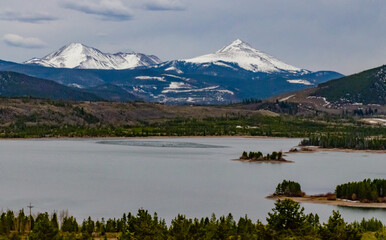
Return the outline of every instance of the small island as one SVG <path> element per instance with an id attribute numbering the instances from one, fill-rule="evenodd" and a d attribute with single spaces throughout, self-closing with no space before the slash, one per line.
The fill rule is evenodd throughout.
<path id="1" fill-rule="evenodd" d="M 245 151 L 244 151 L 239 159 L 234 159 L 238 161 L 248 162 L 267 163 L 286 163 L 291 162 L 293 161 L 289 161 L 283 158 L 283 154 L 282 151 L 277 152 L 275 151 L 270 154 L 268 154 L 264 156 L 262 152 L 258 151 L 259 152 L 252 152 L 252 151 L 248 153 Z"/>
<path id="2" fill-rule="evenodd" d="M 386 208 L 386 179 L 373 179 L 375 180 L 366 179 L 359 182 L 350 182 L 336 186 L 335 193 L 330 193 L 314 195 L 307 195 L 301 191 L 300 183 L 285 180 L 277 186 L 275 193 L 267 197 L 271 199 L 282 199 L 289 198 L 297 202 L 324 204 L 337 206 L 367 208 Z"/>

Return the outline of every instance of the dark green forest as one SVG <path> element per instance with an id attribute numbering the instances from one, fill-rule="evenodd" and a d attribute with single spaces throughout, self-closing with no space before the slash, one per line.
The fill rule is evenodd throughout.
<path id="1" fill-rule="evenodd" d="M 290 197 L 301 197 L 305 195 L 305 194 L 306 193 L 302 192 L 300 184 L 297 182 L 285 180 L 283 180 L 283 182 L 278 184 L 274 195 Z"/>
<path id="2" fill-rule="evenodd" d="M 65 123 L 57 124 L 39 123 L 39 116 L 32 115 L 27 117 L 20 117 L 14 122 L 6 126 L 0 126 L 0 138 L 18 138 L 61 137 L 136 137 L 159 136 L 259 136 L 282 137 L 305 137 L 310 136 L 315 133 L 319 133 L 325 135 L 339 134 L 338 137 L 353 134 L 363 136 L 363 138 L 373 137 L 380 139 L 386 135 L 386 128 L 382 127 L 375 127 L 349 120 L 327 119 L 321 120 L 307 119 L 291 116 L 266 116 L 258 114 L 251 116 L 234 116 L 198 119 L 194 118 L 179 118 L 158 122 L 151 122 L 143 121 L 134 125 L 118 125 L 108 124 L 101 122 L 93 115 L 84 111 L 80 108 L 75 108 L 75 113 L 84 119 L 84 123 L 74 125 Z"/>
<path id="3" fill-rule="evenodd" d="M 372 180 L 370 179 L 366 179 L 359 182 L 351 182 L 343 184 L 337 186 L 335 191 L 337 198 L 353 200 L 358 200 L 362 202 L 386 202 L 386 179 L 376 179 Z"/>
<path id="4" fill-rule="evenodd" d="M 187 240 L 240 239 L 244 240 L 297 239 L 319 239 L 324 240 L 338 239 L 342 240 L 371 239 L 386 239 L 386 228 L 379 220 L 373 219 L 350 223 L 346 223 L 338 211 L 334 211 L 326 223 L 320 223 L 318 214 L 306 214 L 300 204 L 288 199 L 276 201 L 274 208 L 266 218 L 266 225 L 259 220 L 254 221 L 245 216 L 235 220 L 231 214 L 217 218 L 213 213 L 211 217 L 197 219 L 190 219 L 183 215 L 176 216 L 169 225 L 155 213 L 151 215 L 148 211 L 141 209 L 135 215 L 130 213 L 124 215 L 118 219 L 99 220 L 85 219 L 80 225 L 72 216 L 66 216 L 59 220 L 57 214 L 39 213 L 36 217 L 26 216 L 22 209 L 16 217 L 14 212 L 9 210 L 1 214 L 0 221 L 0 239 L 60 240 L 103 239 L 116 239 L 125 240 L 129 239 L 154 240 Z"/>
<path id="5" fill-rule="evenodd" d="M 279 161 L 283 160 L 283 154 L 281 151 L 277 152 L 275 151 L 270 154 L 268 152 L 268 154 L 264 156 L 262 152 L 258 151 L 259 152 L 252 152 L 252 151 L 248 153 L 245 150 L 240 158 L 240 159 L 244 160 L 263 161 Z"/>
<path id="6" fill-rule="evenodd" d="M 386 138 L 382 137 L 370 137 L 363 134 L 358 133 L 352 134 L 332 134 L 329 133 L 325 134 L 313 134 L 309 137 L 301 141 L 300 146 L 318 146 L 324 148 L 341 148 L 346 149 L 367 150 L 386 150 Z"/>

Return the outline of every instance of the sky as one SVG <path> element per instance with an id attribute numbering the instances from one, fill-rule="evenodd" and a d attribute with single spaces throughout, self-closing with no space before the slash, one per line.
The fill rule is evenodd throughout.
<path id="1" fill-rule="evenodd" d="M 294 66 L 315 71 L 320 70 L 333 70 L 347 75 L 386 64 L 386 0 L 380 0 L 189 0 L 0 0 L 0 59 L 9 61 L 22 62 L 34 57 L 42 57 L 71 42 L 79 42 L 96 48 L 104 52 L 128 52 L 132 51 L 155 55 L 165 61 L 169 60 L 190 58 L 213 52 L 239 38 L 256 48 Z"/>

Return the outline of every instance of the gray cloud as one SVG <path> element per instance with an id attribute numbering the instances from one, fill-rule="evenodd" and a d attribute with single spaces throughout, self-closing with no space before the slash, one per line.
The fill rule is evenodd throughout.
<path id="1" fill-rule="evenodd" d="M 19 35 L 13 34 L 6 34 L 3 36 L 3 40 L 7 45 L 15 47 L 24 48 L 42 48 L 46 46 L 46 43 L 41 40 L 37 38 L 31 37 L 24 37 Z"/>
<path id="2" fill-rule="evenodd" d="M 4 11 L 0 12 L 0 20 L 11 21 L 25 22 L 32 23 L 39 23 L 53 21 L 58 19 L 58 18 L 48 14 L 40 13 L 23 13 L 11 11 Z"/>
<path id="3" fill-rule="evenodd" d="M 88 1 L 77 1 L 69 0 L 71 1 L 66 1 L 60 4 L 65 8 L 78 11 L 84 13 L 98 16 L 105 20 L 116 21 L 126 21 L 132 19 L 132 15 L 129 9 L 125 7 L 121 0 L 110 0 Z"/>
<path id="4" fill-rule="evenodd" d="M 146 10 L 155 11 L 176 11 L 185 10 L 185 7 L 180 0 L 153 0 L 145 2 L 144 6 Z"/>

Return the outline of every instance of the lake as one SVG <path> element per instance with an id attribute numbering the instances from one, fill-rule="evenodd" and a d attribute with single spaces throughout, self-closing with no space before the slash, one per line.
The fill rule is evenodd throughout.
<path id="1" fill-rule="evenodd" d="M 259 219 L 264 222 L 268 212 L 274 207 L 274 201 L 264 198 L 274 191 L 278 183 L 284 179 L 298 181 L 307 194 L 333 192 L 336 185 L 350 181 L 358 181 L 367 178 L 386 178 L 386 161 L 385 154 L 367 153 L 323 152 L 290 154 L 285 158 L 296 162 L 280 164 L 258 163 L 245 163 L 231 160 L 239 157 L 243 151 L 261 151 L 266 154 L 275 151 L 286 151 L 299 143 L 300 139 L 228 138 L 103 139 L 33 140 L 0 140 L 0 208 L 17 210 L 26 207 L 30 201 L 34 206 L 33 213 L 66 209 L 80 221 L 89 216 L 99 219 L 113 217 L 120 218 L 124 212 L 136 213 L 139 208 L 148 209 L 151 213 L 156 212 L 168 222 L 179 213 L 184 214 L 188 217 L 206 217 L 214 213 L 218 216 L 232 213 L 235 218 L 246 215 L 254 220 Z M 375 217 L 386 223 L 386 211 L 378 209 L 366 210 L 315 204 L 302 204 L 308 212 L 318 213 L 322 220 L 326 220 L 333 210 L 339 210 L 344 218 L 349 221 Z"/>

